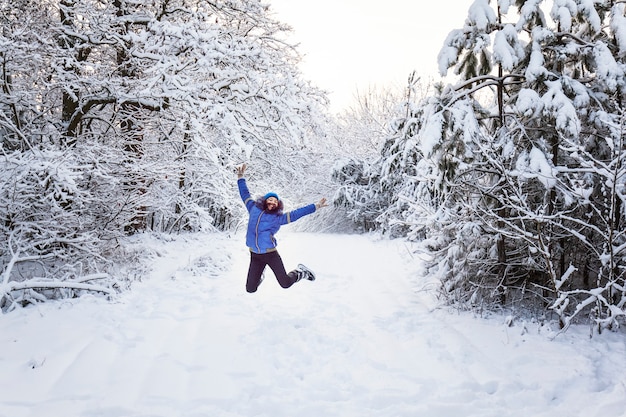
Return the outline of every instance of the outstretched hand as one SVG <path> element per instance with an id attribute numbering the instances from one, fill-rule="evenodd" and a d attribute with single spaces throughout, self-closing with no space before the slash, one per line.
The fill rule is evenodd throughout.
<path id="1" fill-rule="evenodd" d="M 326 207 L 328 206 L 326 198 L 322 198 L 319 202 L 315 204 L 316 208 L 316 210 L 321 208 Z"/>
<path id="2" fill-rule="evenodd" d="M 238 178 L 242 178 L 244 175 L 245 171 L 247 167 L 248 166 L 244 163 L 236 169 L 237 174 Z"/>

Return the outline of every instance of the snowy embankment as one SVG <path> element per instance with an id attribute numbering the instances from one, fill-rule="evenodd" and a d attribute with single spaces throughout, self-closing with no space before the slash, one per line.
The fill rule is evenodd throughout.
<path id="1" fill-rule="evenodd" d="M 129 417 L 220 416 L 317 417 L 409 416 L 413 417 L 506 416 L 623 416 L 626 410 L 625 335 L 613 332 L 589 339 L 587 327 L 574 327 L 556 338 L 548 326 L 518 322 L 506 327 L 503 318 L 481 319 L 436 308 L 428 285 L 415 277 L 419 264 L 403 242 L 378 240 L 371 237 L 281 232 L 279 248 L 288 270 L 300 261 L 317 272 L 318 281 L 298 283 L 288 291 L 280 288 L 269 270 L 257 294 L 244 293 L 248 256 L 241 236 L 195 235 L 168 240 L 145 238 L 136 244 L 144 247 L 153 261 L 153 272 L 112 303 L 93 297 L 46 304 L 0 315 L 0 416 Z"/>

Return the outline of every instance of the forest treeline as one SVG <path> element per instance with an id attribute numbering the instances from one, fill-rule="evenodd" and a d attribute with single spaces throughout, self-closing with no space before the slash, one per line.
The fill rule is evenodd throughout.
<path id="1" fill-rule="evenodd" d="M 51 297 L 76 295 L 84 291 L 115 293 L 132 272 L 120 269 L 121 260 L 143 255 L 124 253 L 120 240 L 137 232 L 179 233 L 189 231 L 238 229 L 243 218 L 233 182 L 235 166 L 248 161 L 252 188 L 286 191 L 294 205 L 332 192 L 335 208 L 321 217 L 317 229 L 375 231 L 420 242 L 430 255 L 427 272 L 439 276 L 445 301 L 474 309 L 510 308 L 534 312 L 539 319 L 557 318 L 564 329 L 576 319 L 590 319 L 596 331 L 618 328 L 626 313 L 624 210 L 624 104 L 626 40 L 625 3 L 618 1 L 564 0 L 475 0 L 469 4 L 468 17 L 461 29 L 452 29 L 439 54 L 440 75 L 452 75 L 455 81 L 428 84 L 412 73 L 403 91 L 359 96 L 353 107 L 338 115 L 328 114 L 326 94 L 301 76 L 298 49 L 287 41 L 288 26 L 274 19 L 270 6 L 256 1 L 155 0 L 139 2 L 120 0 L 0 1 L 0 139 L 2 154 L 0 208 L 1 306 L 4 310 Z"/>

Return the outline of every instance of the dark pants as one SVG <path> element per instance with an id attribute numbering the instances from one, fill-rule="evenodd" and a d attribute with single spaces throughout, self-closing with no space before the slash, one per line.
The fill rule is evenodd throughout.
<path id="1" fill-rule="evenodd" d="M 255 292 L 260 285 L 263 272 L 266 266 L 269 266 L 275 275 L 279 283 L 282 288 L 288 288 L 294 284 L 298 279 L 298 274 L 296 271 L 286 272 L 282 259 L 277 251 L 273 251 L 265 254 L 259 254 L 251 252 L 251 256 L 246 285 L 246 290 L 249 294 Z"/>

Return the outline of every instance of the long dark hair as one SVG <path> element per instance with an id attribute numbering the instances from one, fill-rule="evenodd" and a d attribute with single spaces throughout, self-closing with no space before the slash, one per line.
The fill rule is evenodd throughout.
<path id="1" fill-rule="evenodd" d="M 268 210 L 266 204 L 266 199 L 263 197 L 259 197 L 256 201 L 255 203 L 258 208 L 272 214 L 282 215 L 283 214 L 283 210 L 284 208 L 282 200 L 278 200 L 278 204 L 276 209 L 272 210 Z"/>

